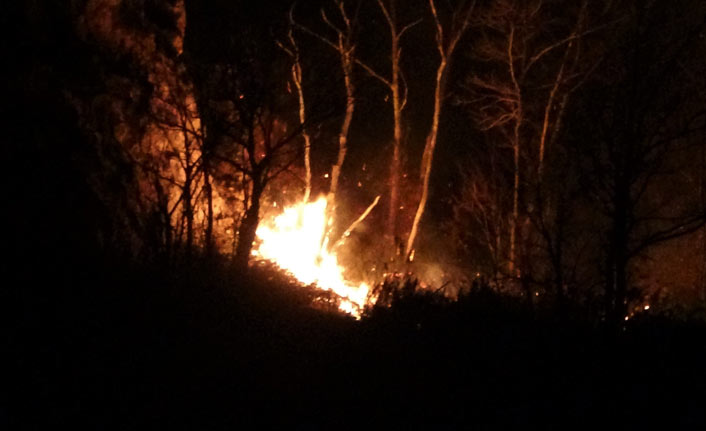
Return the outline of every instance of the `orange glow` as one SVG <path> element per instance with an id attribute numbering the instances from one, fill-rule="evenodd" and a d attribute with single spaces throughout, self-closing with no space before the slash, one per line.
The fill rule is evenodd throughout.
<path id="1" fill-rule="evenodd" d="M 320 289 L 333 292 L 340 298 L 339 309 L 358 318 L 368 299 L 370 288 L 366 283 L 355 284 L 344 277 L 344 268 L 339 264 L 336 254 L 328 249 L 328 242 L 326 220 L 327 199 L 321 196 L 317 201 L 306 203 L 301 202 L 284 209 L 282 213 L 262 223 L 257 230 L 258 245 L 252 253 L 256 257 L 273 262 L 293 275 L 296 279 L 305 284 L 314 284 Z"/>

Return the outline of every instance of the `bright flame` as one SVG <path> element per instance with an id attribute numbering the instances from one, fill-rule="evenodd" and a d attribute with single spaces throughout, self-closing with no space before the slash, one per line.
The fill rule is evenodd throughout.
<path id="1" fill-rule="evenodd" d="M 257 257 L 271 261 L 290 273 L 302 283 L 315 285 L 322 290 L 331 291 L 340 297 L 339 309 L 358 318 L 367 300 L 370 287 L 364 283 L 356 284 L 347 280 L 343 275 L 344 269 L 339 265 L 336 254 L 328 249 L 328 237 L 321 243 L 326 233 L 326 218 L 327 199 L 322 197 L 315 201 L 308 203 L 301 203 L 285 208 L 281 214 L 268 221 L 261 223 L 256 232 L 260 243 L 253 253 Z"/>

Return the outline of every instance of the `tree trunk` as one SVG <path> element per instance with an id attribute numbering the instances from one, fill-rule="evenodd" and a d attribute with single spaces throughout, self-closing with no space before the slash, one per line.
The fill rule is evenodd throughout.
<path id="1" fill-rule="evenodd" d="M 259 222 L 259 217 L 260 201 L 264 186 L 258 181 L 254 181 L 249 207 L 240 225 L 238 233 L 238 241 L 234 258 L 236 267 L 245 272 L 247 272 L 249 260 L 252 250 L 253 243 L 256 237 L 256 232 Z"/>
<path id="2" fill-rule="evenodd" d="M 394 131 L 393 152 L 390 167 L 390 200 L 388 210 L 388 233 L 391 234 L 396 244 L 399 240 L 398 221 L 400 179 L 401 161 L 402 131 L 402 108 L 400 99 L 399 76 L 399 53 L 398 40 L 395 33 L 392 39 L 392 74 L 391 87 L 393 103 Z"/>
<path id="3" fill-rule="evenodd" d="M 446 78 L 450 62 L 457 44 L 468 27 L 471 13 L 473 6 L 466 10 L 465 17 L 458 23 L 459 27 L 454 31 L 454 22 L 450 23 L 451 31 L 448 45 L 445 41 L 444 28 L 439 18 L 434 0 L 429 0 L 429 4 L 436 26 L 436 34 L 437 48 L 440 56 L 440 60 L 436 76 L 434 98 L 434 109 L 432 117 L 432 123 L 424 150 L 420 172 L 422 180 L 422 195 L 420 199 L 405 250 L 405 257 L 410 260 L 420 222 L 424 213 L 428 198 L 430 178 L 434 152 L 437 141 L 439 124 L 445 90 Z"/>
<path id="4" fill-rule="evenodd" d="M 298 52 L 297 50 L 292 71 L 292 75 L 297 91 L 299 107 L 299 116 L 300 124 L 302 127 L 302 135 L 304 139 L 304 154 L 305 176 L 305 191 L 303 201 L 308 203 L 311 193 L 311 181 L 312 177 L 311 172 L 311 163 L 310 159 L 311 145 L 311 138 L 305 126 L 306 122 L 306 108 L 303 89 L 302 79 L 302 70 Z M 296 42 L 290 32 L 290 39 L 293 45 Z"/>
<path id="5" fill-rule="evenodd" d="M 336 163 L 332 168 L 331 181 L 329 190 L 330 204 L 334 203 L 338 187 L 340 175 L 347 151 L 347 140 L 350 126 L 354 112 L 355 106 L 355 102 L 354 89 L 352 81 L 352 66 L 349 58 L 342 58 L 343 64 L 345 88 L 346 88 L 346 111 L 339 135 L 339 143 L 338 154 Z"/>
<path id="6" fill-rule="evenodd" d="M 336 164 L 332 167 L 330 188 L 327 196 L 326 225 L 324 236 L 321 240 L 323 244 L 331 229 L 330 223 L 333 219 L 336 211 L 337 203 L 337 195 L 341 171 L 347 152 L 347 140 L 351 123 L 355 108 L 355 88 L 352 80 L 353 66 L 352 59 L 350 55 L 351 48 L 344 43 L 343 35 L 340 35 L 338 47 L 340 55 L 346 93 L 346 109 L 344 119 L 339 134 L 339 143 L 338 154 Z"/>
<path id="7" fill-rule="evenodd" d="M 447 63 L 445 56 L 442 53 L 442 58 L 437 71 L 436 82 L 434 97 L 434 108 L 431 128 L 426 143 L 423 155 L 420 175 L 422 178 L 422 193 L 408 239 L 405 251 L 405 257 L 409 259 L 414 246 L 414 242 L 418 231 L 418 227 L 424 213 L 429 193 L 429 185 L 434 152 L 438 135 L 438 129 L 442 105 L 443 92 Z"/>

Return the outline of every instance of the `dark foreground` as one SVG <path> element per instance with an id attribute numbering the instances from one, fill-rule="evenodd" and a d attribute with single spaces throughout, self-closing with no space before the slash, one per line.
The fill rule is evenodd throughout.
<path id="1" fill-rule="evenodd" d="M 681 323 L 652 316 L 632 323 L 618 335 L 589 324 L 532 317 L 512 302 L 481 291 L 455 304 L 437 304 L 432 297 L 412 296 L 388 310 L 380 310 L 361 322 L 307 306 L 309 292 L 287 286 L 285 281 L 252 276 L 246 280 L 225 270 L 193 269 L 183 273 L 101 268 L 88 271 L 57 271 L 40 276 L 54 281 L 50 284 L 39 283 L 39 274 L 28 272 L 10 290 L 9 361 L 5 366 L 12 376 L 9 385 L 3 384 L 2 417 L 6 429 L 45 429 L 49 426 L 87 426 L 93 429 L 234 429 L 240 425 L 294 424 L 299 429 L 377 428 L 381 423 L 397 428 L 552 428 L 615 427 L 634 429 L 662 424 L 669 429 L 702 429 L 706 423 L 706 328 L 698 323 Z"/>

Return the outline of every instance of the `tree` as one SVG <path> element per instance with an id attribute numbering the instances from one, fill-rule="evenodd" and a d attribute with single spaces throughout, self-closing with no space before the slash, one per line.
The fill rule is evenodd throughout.
<path id="1" fill-rule="evenodd" d="M 289 26 L 286 43 L 278 42 L 278 44 L 290 57 L 292 61 L 291 72 L 291 76 L 292 82 L 295 86 L 298 98 L 298 107 L 299 121 L 300 125 L 306 124 L 307 115 L 303 81 L 303 75 L 301 55 L 299 45 L 294 36 L 294 31 L 296 24 L 293 14 L 294 12 L 294 4 L 289 12 Z M 312 183 L 311 164 L 311 137 L 307 129 L 303 126 L 302 131 L 302 136 L 304 140 L 305 191 L 303 201 L 308 203 L 311 193 Z"/>
<path id="2" fill-rule="evenodd" d="M 327 196 L 327 219 L 326 226 L 330 226 L 330 222 L 335 214 L 337 206 L 337 195 L 341 173 L 348 149 L 348 140 L 351 123 L 355 110 L 356 103 L 354 75 L 355 55 L 356 46 L 353 39 L 357 8 L 353 17 L 349 16 L 344 1 L 336 1 L 336 6 L 341 23 L 335 24 L 324 9 L 320 10 L 322 20 L 335 35 L 334 40 L 325 35 L 317 33 L 307 27 L 296 24 L 290 10 L 290 25 L 295 26 L 305 33 L 310 35 L 332 48 L 339 56 L 341 71 L 345 92 L 345 111 L 338 134 L 338 148 L 336 161 L 331 169 L 329 190 Z M 294 48 L 285 48 L 290 56 L 296 59 L 298 58 L 295 42 L 290 29 L 290 45 Z M 303 117 L 301 113 L 303 108 L 303 95 L 300 82 L 297 86 L 300 99 L 300 122 Z M 301 81 L 301 67 L 297 59 L 294 65 L 299 76 L 294 78 L 296 84 L 297 78 Z M 322 244 L 331 232 L 326 232 L 322 240 Z M 305 153 L 305 160 L 310 156 Z M 306 161 L 307 167 L 310 162 Z"/>
<path id="3" fill-rule="evenodd" d="M 388 204 L 387 227 L 387 232 L 392 236 L 396 246 L 399 241 L 399 233 L 398 218 L 400 186 L 402 147 L 403 112 L 407 103 L 407 88 L 401 66 L 401 57 L 402 53 L 401 40 L 405 33 L 421 21 L 420 19 L 404 25 L 399 22 L 396 0 L 377 0 L 378 7 L 383 15 L 389 31 L 390 39 L 390 67 L 389 78 L 376 71 L 360 58 L 356 58 L 356 63 L 361 67 L 371 76 L 375 78 L 387 87 L 390 91 L 393 114 L 393 147 L 389 175 L 389 185 L 390 195 Z"/>
<path id="4" fill-rule="evenodd" d="M 224 65 L 220 71 L 225 80 L 227 99 L 219 101 L 223 108 L 220 119 L 224 142 L 219 148 L 218 159 L 232 167 L 241 174 L 246 182 L 243 198 L 244 214 L 239 225 L 237 245 L 234 258 L 237 266 L 246 270 L 260 217 L 261 200 L 270 182 L 291 168 L 301 155 L 300 148 L 294 145 L 306 124 L 299 124 L 295 127 L 289 127 L 288 109 L 286 97 L 275 89 L 270 82 L 262 78 L 268 76 L 261 68 L 265 66 L 251 57 L 247 66 L 240 65 Z"/>
<path id="5" fill-rule="evenodd" d="M 189 2 L 189 16 L 197 16 L 187 30 L 185 57 L 192 75 L 201 119 L 205 127 L 206 149 L 215 183 L 223 191 L 233 218 L 233 253 L 236 264 L 244 271 L 247 267 L 261 214 L 269 198 L 276 191 L 269 187 L 276 182 L 284 181 L 284 174 L 294 169 L 307 145 L 302 148 L 299 144 L 300 135 L 305 134 L 317 119 L 317 115 L 307 115 L 302 92 L 292 93 L 286 78 L 292 70 L 281 50 L 271 40 L 273 25 L 286 15 L 285 4 L 267 11 L 267 17 L 258 16 L 247 9 Z M 301 81 L 301 71 L 295 64 L 293 77 Z M 263 25 L 253 25 L 253 19 L 263 20 Z"/>
<path id="6" fill-rule="evenodd" d="M 422 184 L 422 193 L 407 242 L 405 253 L 405 258 L 410 259 L 413 249 L 419 224 L 423 216 L 428 198 L 433 157 L 438 135 L 439 122 L 444 101 L 446 97 L 446 85 L 449 73 L 451 60 L 459 41 L 465 33 L 471 23 L 471 16 L 475 8 L 475 2 L 460 2 L 452 12 L 446 29 L 438 13 L 435 0 L 429 0 L 429 5 L 435 24 L 436 46 L 440 57 L 437 69 L 434 91 L 434 107 L 432 115 L 432 121 L 423 154 L 420 172 Z"/>
<path id="7" fill-rule="evenodd" d="M 680 9 L 664 2 L 652 2 L 647 4 L 625 6 L 617 11 L 623 19 L 610 36 L 615 42 L 606 53 L 605 73 L 584 91 L 580 107 L 573 119 L 573 127 L 588 131 L 583 139 L 576 138 L 576 158 L 585 161 L 582 167 L 583 183 L 596 203 L 602 222 L 598 227 L 602 232 L 605 312 L 609 321 L 617 325 L 626 315 L 631 297 L 631 268 L 636 259 L 658 244 L 696 231 L 706 223 L 706 213 L 698 203 L 697 188 L 683 182 L 695 168 L 690 167 L 690 160 L 698 160 L 698 148 L 703 145 L 702 134 L 706 125 L 706 94 L 700 76 L 706 68 L 702 61 L 703 43 L 701 38 L 706 25 L 706 10 L 701 3 L 685 4 Z M 687 194 L 674 194 L 674 186 Z"/>
<path id="8" fill-rule="evenodd" d="M 183 73 L 174 74 L 166 68 L 158 70 L 164 73 L 156 74 L 159 82 L 152 104 L 152 117 L 158 133 L 149 137 L 150 152 L 156 158 L 157 174 L 171 186 L 176 186 L 179 190 L 175 205 L 180 204 L 182 209 L 177 231 L 180 239 L 185 233 L 185 253 L 188 258 L 193 253 L 195 232 L 194 222 L 195 214 L 195 198 L 201 186 L 200 181 L 208 182 L 207 175 L 203 175 L 203 150 L 205 141 L 192 88 L 185 75 L 185 67 L 178 63 L 175 68 Z M 209 243 L 212 230 L 212 206 L 210 186 L 208 191 L 209 225 L 206 231 Z M 165 199 L 173 198 L 172 194 Z M 155 187 L 162 187 L 159 183 Z"/>
<path id="9" fill-rule="evenodd" d="M 209 99 L 210 109 L 214 114 L 213 121 L 219 142 L 213 155 L 218 161 L 230 167 L 242 179 L 242 217 L 238 226 L 234 260 L 241 269 L 246 270 L 260 218 L 263 197 L 270 183 L 292 168 L 301 157 L 301 146 L 295 145 L 303 130 L 318 118 L 310 116 L 305 124 L 293 118 L 293 100 L 285 89 L 286 83 L 281 77 L 284 66 L 274 52 L 269 52 L 270 57 L 262 52 L 272 47 L 263 47 L 250 41 L 242 41 L 243 45 L 224 61 L 211 65 L 211 79 L 216 79 L 219 92 Z"/>
<path id="10" fill-rule="evenodd" d="M 506 275 L 522 280 L 525 293 L 530 296 L 530 271 L 533 242 L 530 222 L 539 228 L 539 241 L 546 241 L 545 248 L 554 258 L 556 275 L 561 273 L 563 267 L 559 244 L 550 234 L 561 232 L 561 226 L 550 227 L 547 221 L 554 212 L 563 208 L 559 203 L 561 183 L 551 184 L 553 204 L 549 204 L 550 198 L 545 180 L 547 152 L 559 137 L 563 118 L 571 94 L 580 86 L 595 64 L 582 48 L 582 40 L 597 30 L 587 26 L 587 3 L 583 2 L 577 7 L 566 7 L 565 3 L 546 0 L 538 0 L 522 4 L 508 1 L 495 2 L 482 13 L 478 22 L 481 35 L 474 50 L 476 72 L 468 80 L 469 96 L 463 101 L 472 107 L 472 113 L 482 130 L 495 133 L 498 140 L 499 159 L 506 148 L 511 152 L 510 162 L 511 196 L 506 239 L 489 244 L 506 264 Z M 552 14 L 563 5 L 561 18 Z M 559 274 L 556 281 L 560 287 L 564 285 Z M 504 171 L 495 169 L 496 174 L 505 175 Z M 495 207 L 492 212 L 505 211 Z M 498 247 L 506 251 L 499 253 Z"/>

